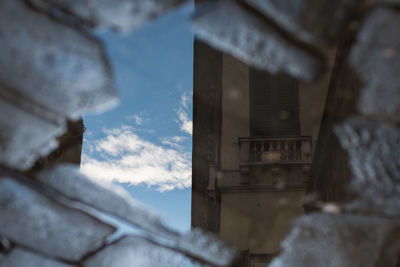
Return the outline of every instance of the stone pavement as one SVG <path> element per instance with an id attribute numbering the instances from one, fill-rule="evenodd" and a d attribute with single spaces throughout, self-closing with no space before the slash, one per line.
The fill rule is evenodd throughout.
<path id="1" fill-rule="evenodd" d="M 134 200 L 122 189 L 113 185 L 102 185 L 79 173 L 76 166 L 66 165 L 56 166 L 34 175 L 23 174 L 42 156 L 46 156 L 57 147 L 57 138 L 65 131 L 67 120 L 77 120 L 83 113 L 108 109 L 115 105 L 117 100 L 112 71 L 102 44 L 92 34 L 92 29 L 104 27 L 119 31 L 129 31 L 173 8 L 182 1 L 170 0 L 97 0 L 90 1 L 49 0 L 1 0 L 0 5 L 0 165 L 0 267 L 46 266 L 228 266 L 235 255 L 233 250 L 212 236 L 197 230 L 184 234 L 169 229 L 158 216 Z M 295 222 L 292 232 L 283 243 L 283 251 L 270 265 L 274 267 L 299 266 L 330 266 L 334 267 L 363 266 L 397 266 L 400 248 L 399 225 L 400 188 L 399 133 L 399 105 L 400 101 L 398 65 L 400 52 L 400 5 L 399 1 L 321 0 L 218 0 L 199 6 L 191 22 L 198 37 L 213 46 L 254 66 L 274 73 L 285 72 L 295 77 L 309 81 L 317 79 L 325 70 L 324 50 L 334 48 L 350 36 L 350 53 L 344 60 L 360 78 L 362 86 L 358 104 L 359 116 L 350 118 L 336 127 L 336 133 L 344 149 L 348 150 L 350 165 L 354 176 L 350 188 L 357 196 L 353 201 L 340 205 L 333 204 L 319 212 L 302 216 Z"/>

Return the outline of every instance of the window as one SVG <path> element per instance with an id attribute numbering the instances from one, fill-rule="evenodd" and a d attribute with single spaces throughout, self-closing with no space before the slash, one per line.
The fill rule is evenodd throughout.
<path id="1" fill-rule="evenodd" d="M 253 136 L 296 136 L 300 135 L 299 113 L 299 102 L 298 81 L 284 74 L 273 75 L 250 68 L 249 72 L 250 102 L 250 134 Z"/>

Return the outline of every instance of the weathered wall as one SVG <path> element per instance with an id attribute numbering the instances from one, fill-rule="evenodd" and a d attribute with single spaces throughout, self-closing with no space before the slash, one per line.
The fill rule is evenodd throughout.
<path id="1" fill-rule="evenodd" d="M 335 59 L 335 64 L 330 83 L 325 106 L 322 117 L 318 143 L 315 143 L 315 153 L 310 178 L 307 187 L 307 194 L 319 201 L 336 202 L 343 202 L 352 198 L 347 189 L 349 183 L 352 175 L 349 166 L 347 152 L 340 146 L 339 139 L 334 132 L 334 128 L 349 117 L 357 114 L 357 101 L 362 85 L 359 77 L 347 60 L 354 37 L 349 37 L 341 43 L 338 47 Z M 307 209 L 308 204 L 304 203 Z"/>
<path id="2" fill-rule="evenodd" d="M 259 192 L 237 193 L 226 193 L 222 195 L 221 202 L 220 231 L 220 236 L 223 240 L 235 245 L 242 250 L 250 249 L 250 253 L 267 253 L 275 254 L 279 252 L 281 240 L 286 236 L 289 231 L 292 220 L 303 213 L 302 203 L 303 197 L 303 191 L 292 191 L 290 192 Z"/>
<path id="3" fill-rule="evenodd" d="M 220 121 L 220 101 L 221 83 L 220 79 L 221 65 L 221 52 L 217 51 L 201 41 L 196 40 L 194 44 L 194 69 L 193 116 L 193 123 L 192 182 L 192 204 L 191 223 L 193 227 L 199 227 L 216 232 L 218 231 L 218 205 L 207 202 L 208 173 L 210 164 L 218 164 Z"/>
<path id="4" fill-rule="evenodd" d="M 238 170 L 239 166 L 239 152 L 238 137 L 245 137 L 249 136 L 249 75 L 249 66 L 227 54 L 224 54 L 222 64 L 222 115 L 221 162 L 221 168 L 225 170 Z"/>
<path id="5" fill-rule="evenodd" d="M 300 80 L 299 87 L 299 111 L 300 121 L 301 135 L 306 136 L 312 136 L 313 144 L 313 153 L 317 143 L 321 121 L 325 105 L 326 97 L 331 77 L 331 70 L 333 63 L 334 54 L 334 50 L 327 53 L 329 60 L 329 70 L 318 80 L 312 83 L 308 83 Z"/>
<path id="6" fill-rule="evenodd" d="M 302 203 L 304 190 L 286 192 L 252 192 L 230 193 L 222 192 L 220 201 L 219 232 L 221 238 L 233 244 L 242 250 L 250 249 L 250 253 L 277 253 L 281 241 L 288 232 L 290 223 L 294 218 L 303 213 Z M 221 169 L 225 171 L 239 170 L 240 159 L 239 154 L 238 137 L 250 137 L 249 88 L 249 66 L 229 55 L 224 53 L 222 63 L 222 94 L 221 98 L 222 117 L 221 140 Z M 301 81 L 299 91 L 300 115 L 301 135 L 312 135 L 315 143 L 317 138 L 330 76 L 329 72 L 321 81 L 312 84 Z M 260 168 L 256 168 L 251 172 L 253 182 L 273 186 L 272 171 L 256 172 Z"/>
<path id="7" fill-rule="evenodd" d="M 246 137 L 250 135 L 249 90 L 249 69 L 247 65 L 227 54 L 224 53 L 222 67 L 222 127 L 221 150 L 221 155 L 225 155 L 221 159 L 221 167 L 225 170 L 234 170 L 238 169 L 239 163 L 239 157 L 235 157 L 239 154 L 238 137 Z M 331 71 L 327 71 L 323 77 L 316 82 L 310 83 L 299 81 L 299 110 L 301 135 L 313 137 L 313 151 L 315 151 L 323 112 L 327 93 L 331 76 Z M 333 61 L 334 51 L 326 53 L 331 56 L 329 66 L 331 66 Z"/>

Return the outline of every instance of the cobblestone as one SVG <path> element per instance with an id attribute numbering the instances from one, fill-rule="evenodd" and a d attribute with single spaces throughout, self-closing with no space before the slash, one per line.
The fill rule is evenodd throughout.
<path id="1" fill-rule="evenodd" d="M 278 30 L 261 18 L 247 10 L 235 1 L 223 0 L 206 6 L 195 15 L 192 22 L 196 33 L 199 38 L 204 40 L 213 46 L 223 51 L 231 54 L 249 64 L 272 73 L 285 72 L 299 78 L 310 81 L 319 75 L 324 68 L 324 63 L 321 57 L 317 54 L 305 49 L 283 35 Z"/>
<path id="2" fill-rule="evenodd" d="M 65 128 L 62 120 L 54 119 L 46 117 L 42 112 L 40 116 L 35 115 L 34 110 L 26 109 L 23 103 L 18 106 L 10 101 L 6 101 L 0 97 L 0 104 L 1 108 L 0 117 L 0 162 L 5 165 L 13 168 L 25 170 L 30 168 L 37 158 L 49 154 L 57 145 L 56 138 L 63 132 Z M 19 149 L 22 143 L 24 146 L 24 150 Z M 0 95 L 4 89 L 0 86 Z"/>
<path id="3" fill-rule="evenodd" d="M 390 120 L 396 122 L 400 121 L 400 76 L 397 71 L 400 67 L 400 36 L 397 31 L 400 27 L 400 13 L 396 10 L 380 8 L 373 11 L 365 21 L 358 35 L 357 42 L 352 51 L 352 62 L 360 74 L 365 85 L 359 103 L 359 109 L 364 115 L 375 117 L 379 119 Z"/>
<path id="4" fill-rule="evenodd" d="M 384 122 L 378 122 L 360 117 L 356 117 L 347 120 L 336 128 L 336 132 L 341 142 L 342 147 L 347 150 L 350 157 L 350 164 L 354 177 L 351 184 L 351 189 L 358 194 L 358 199 L 348 205 L 350 209 L 361 211 L 365 213 L 373 213 L 382 216 L 387 216 L 400 219 L 400 161 L 396 159 L 400 158 L 400 129 Z"/>
<path id="5" fill-rule="evenodd" d="M 194 263 L 184 256 L 169 249 L 159 247 L 142 238 L 130 236 L 129 237 L 125 237 L 113 244 L 109 246 L 84 262 L 82 267 L 107 267 L 111 266 L 116 267 L 142 267 L 155 266 L 166 267 L 175 266 L 196 267 L 201 265 Z"/>
<path id="6" fill-rule="evenodd" d="M 155 18 L 168 11 L 183 1 L 181 0 L 97 0 L 93 1 L 85 0 L 80 1 L 62 0 L 28 0 L 41 9 L 48 10 L 49 6 L 57 8 L 61 11 L 66 11 L 71 14 L 73 14 L 81 20 L 91 26 L 100 27 L 106 27 L 122 31 L 126 31 L 131 30 L 148 21 Z"/>
<path id="7" fill-rule="evenodd" d="M 101 44 L 87 34 L 71 27 L 54 21 L 42 13 L 36 12 L 29 8 L 20 0 L 2 0 L 0 4 L 0 45 L 2 52 L 0 59 L 0 83 L 13 94 L 17 94 L 28 102 L 42 106 L 51 111 L 75 119 L 87 112 L 101 111 L 115 105 L 117 101 L 110 68 Z"/>
<path id="8" fill-rule="evenodd" d="M 79 166 L 63 164 L 51 169 L 46 170 L 38 175 L 38 179 L 50 187 L 70 198 L 92 206 L 99 210 L 115 215 L 135 225 L 152 228 L 156 228 L 161 226 L 161 218 L 141 203 L 135 200 L 121 187 L 108 183 L 102 183 L 99 181 L 92 180 L 79 172 Z"/>
<path id="9" fill-rule="evenodd" d="M 345 214 L 340 214 L 336 215 L 319 213 L 319 214 L 306 215 L 296 221 L 291 232 L 282 245 L 284 249 L 282 254 L 270 264 L 271 267 L 280 267 L 293 266 L 304 267 L 308 266 L 323 267 L 346 267 L 350 266 L 359 267 L 380 267 L 395 266 L 397 262 L 398 256 L 397 252 L 400 247 L 400 223 L 380 218 Z"/>
<path id="10" fill-rule="evenodd" d="M 15 248 L 5 257 L 0 262 L 0 267 L 28 267 L 26 266 L 33 267 L 77 267 L 74 265 L 66 264 L 59 261 L 42 256 L 28 251 L 20 248 Z"/>
<path id="11" fill-rule="evenodd" d="M 82 212 L 65 207 L 55 202 L 19 183 L 3 176 L 0 180 L 0 215 L 0 234 L 14 242 L 30 249 L 41 253 L 47 255 L 70 261 L 78 261 L 86 254 L 98 248 L 103 244 L 105 240 L 114 230 L 113 226 L 106 225 L 94 218 Z"/>
<path id="12" fill-rule="evenodd" d="M 283 28 L 292 34 L 307 42 L 314 44 L 335 44 L 343 35 L 349 25 L 350 15 L 354 8 L 362 1 L 356 0 L 338 0 L 334 1 L 328 0 L 244 0 L 250 5 L 256 8 L 277 23 Z"/>

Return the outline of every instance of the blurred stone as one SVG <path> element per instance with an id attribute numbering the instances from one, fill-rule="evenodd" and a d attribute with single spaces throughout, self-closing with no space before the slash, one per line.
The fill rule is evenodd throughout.
<path id="1" fill-rule="evenodd" d="M 318 267 L 381 267 L 396 266 L 398 258 L 398 252 L 400 248 L 400 223 L 393 221 L 376 217 L 372 217 L 344 214 L 338 215 L 315 213 L 297 219 L 291 232 L 282 244 L 283 248 L 283 252 L 269 265 L 272 267 L 288 267 L 286 266 L 307 267 L 311 266 Z"/>
<path id="2" fill-rule="evenodd" d="M 5 257 L 0 262 L 0 267 L 57 267 L 74 267 L 73 265 L 67 264 L 48 258 L 39 255 L 20 248 L 15 248 Z"/>
<path id="3" fill-rule="evenodd" d="M 350 16 L 356 6 L 363 1 L 357 0 L 338 0 L 334 1 L 328 0 L 244 0 L 250 5 L 258 10 L 277 23 L 281 27 L 304 41 L 311 43 L 335 44 L 345 33 L 349 24 Z"/>
<path id="4" fill-rule="evenodd" d="M 153 243 L 157 245 L 167 245 L 173 247 L 177 252 L 217 265 L 224 266 L 229 264 L 235 255 L 235 250 L 225 244 L 213 236 L 198 229 L 194 229 L 187 233 L 181 234 L 167 227 L 159 217 L 147 207 L 133 199 L 123 188 L 112 184 L 92 180 L 80 173 L 76 165 L 64 164 L 44 171 L 38 175 L 37 179 L 46 185 L 52 188 L 71 199 L 76 200 L 89 205 L 99 210 L 116 216 L 136 226 L 141 230 L 135 232 L 142 232 Z M 122 224 L 120 226 L 116 225 L 119 231 L 117 237 L 131 232 L 127 231 L 126 227 L 133 228 Z M 147 265 L 150 266 L 158 266 L 156 265 Z"/>
<path id="5" fill-rule="evenodd" d="M 130 237 L 125 237 L 113 244 L 107 247 L 90 257 L 83 263 L 83 267 L 107 267 L 111 266 L 116 267 L 142 267 L 157 266 L 162 267 L 183 266 L 187 267 L 202 266 L 191 261 L 184 256 L 170 249 L 160 247 L 140 237 L 128 236 Z"/>
<path id="6" fill-rule="evenodd" d="M 6 257 L 6 255 L 11 249 L 11 245 L 10 241 L 6 238 L 2 236 L 0 236 L 0 266 L 4 257 Z"/>
<path id="7" fill-rule="evenodd" d="M 247 63 L 262 70 L 266 70 L 272 73 L 285 72 L 295 77 L 310 81 L 317 77 L 324 69 L 324 62 L 318 53 L 312 51 L 307 47 L 289 38 L 288 35 L 283 35 L 280 30 L 269 24 L 266 20 L 254 13 L 235 1 L 222 0 L 209 3 L 198 9 L 193 19 L 192 23 L 197 37 L 203 40 L 216 48 L 233 55 Z"/>
<path id="8" fill-rule="evenodd" d="M 57 145 L 56 137 L 64 131 L 64 123 L 56 117 L 54 118 L 47 116 L 39 110 L 35 112 L 36 108 L 29 108 L 22 104 L 18 106 L 11 101 L 4 101 L 4 98 L 1 98 L 1 94 L 5 89 L 0 86 L 0 162 L 5 165 L 12 168 L 24 170 L 29 169 L 38 157 L 46 155 L 52 151 Z M 18 102 L 23 102 L 21 98 Z"/>
<path id="9" fill-rule="evenodd" d="M 400 76 L 398 72 L 400 65 L 400 37 L 399 33 L 400 23 L 400 11 L 383 8 L 378 8 L 372 12 L 363 24 L 361 29 L 358 35 L 357 42 L 352 51 L 351 59 L 353 64 L 359 72 L 364 83 L 365 87 L 361 95 L 359 103 L 359 109 L 363 114 L 381 119 L 395 121 L 400 121 Z"/>
<path id="10" fill-rule="evenodd" d="M 357 192 L 359 196 L 358 202 L 353 202 L 352 206 L 370 213 L 375 212 L 392 216 L 396 215 L 400 219 L 400 159 L 400 129 L 381 122 L 371 121 L 360 117 L 356 117 L 346 121 L 336 128 L 336 133 L 340 140 L 342 147 L 347 150 L 349 157 L 349 161 L 354 177 L 351 184 L 353 191 Z"/>
<path id="11" fill-rule="evenodd" d="M 11 249 L 11 244 L 9 240 L 7 238 L 0 236 L 0 253 L 8 253 Z"/>
<path id="12" fill-rule="evenodd" d="M 336 128 L 336 132 L 341 142 L 341 145 L 348 151 L 350 158 L 350 163 L 354 177 L 353 182 L 356 183 L 353 188 L 368 194 L 370 189 L 374 191 L 370 194 L 375 194 L 377 190 L 385 194 L 392 194 L 397 190 L 396 185 L 400 185 L 400 161 L 395 159 L 400 159 L 400 129 L 391 126 L 381 122 L 370 121 L 360 117 L 356 117 L 348 120 Z M 370 195 L 371 198 L 376 195 Z"/>
<path id="13" fill-rule="evenodd" d="M 8 178 L 0 178 L 0 234 L 8 238 L 15 243 L 38 252 L 42 254 L 70 261 L 78 261 L 86 254 L 100 247 L 108 236 L 114 231 L 114 228 L 80 211 L 68 208 L 49 199 L 15 181 Z"/>
<path id="14" fill-rule="evenodd" d="M 216 236 L 199 228 L 192 228 L 191 231 L 184 234 L 178 244 L 174 245 L 175 247 L 180 248 L 180 250 L 190 254 L 206 260 L 214 265 L 221 266 L 228 266 L 232 261 L 236 255 L 237 252 L 235 248 L 229 246 L 222 241 Z"/>
<path id="15" fill-rule="evenodd" d="M 106 27 L 123 31 L 127 31 L 137 27 L 142 24 L 163 14 L 182 2 L 184 0 L 28 0 L 41 9 L 46 9 L 46 4 L 78 17 L 82 21 L 87 23 L 92 26 L 101 27 Z"/>
<path id="16" fill-rule="evenodd" d="M 67 164 L 63 164 L 44 171 L 37 176 L 38 180 L 68 197 L 75 200 L 82 202 L 102 211 L 112 214 L 137 226 L 155 231 L 163 225 L 160 217 L 148 207 L 132 198 L 130 194 L 121 187 L 114 184 L 89 179 L 87 176 L 79 172 L 79 165 Z"/>
<path id="17" fill-rule="evenodd" d="M 0 85 L 4 86 L 4 90 L 9 90 L 8 95 L 19 95 L 32 106 L 39 105 L 52 112 L 67 116 L 72 119 L 76 119 L 83 113 L 101 111 L 116 104 L 116 93 L 113 87 L 112 74 L 101 44 L 87 34 L 79 30 L 57 22 L 43 14 L 33 10 L 22 0 L 1 0 L 0 5 L 0 45 L 2 52 L 0 59 Z"/>

